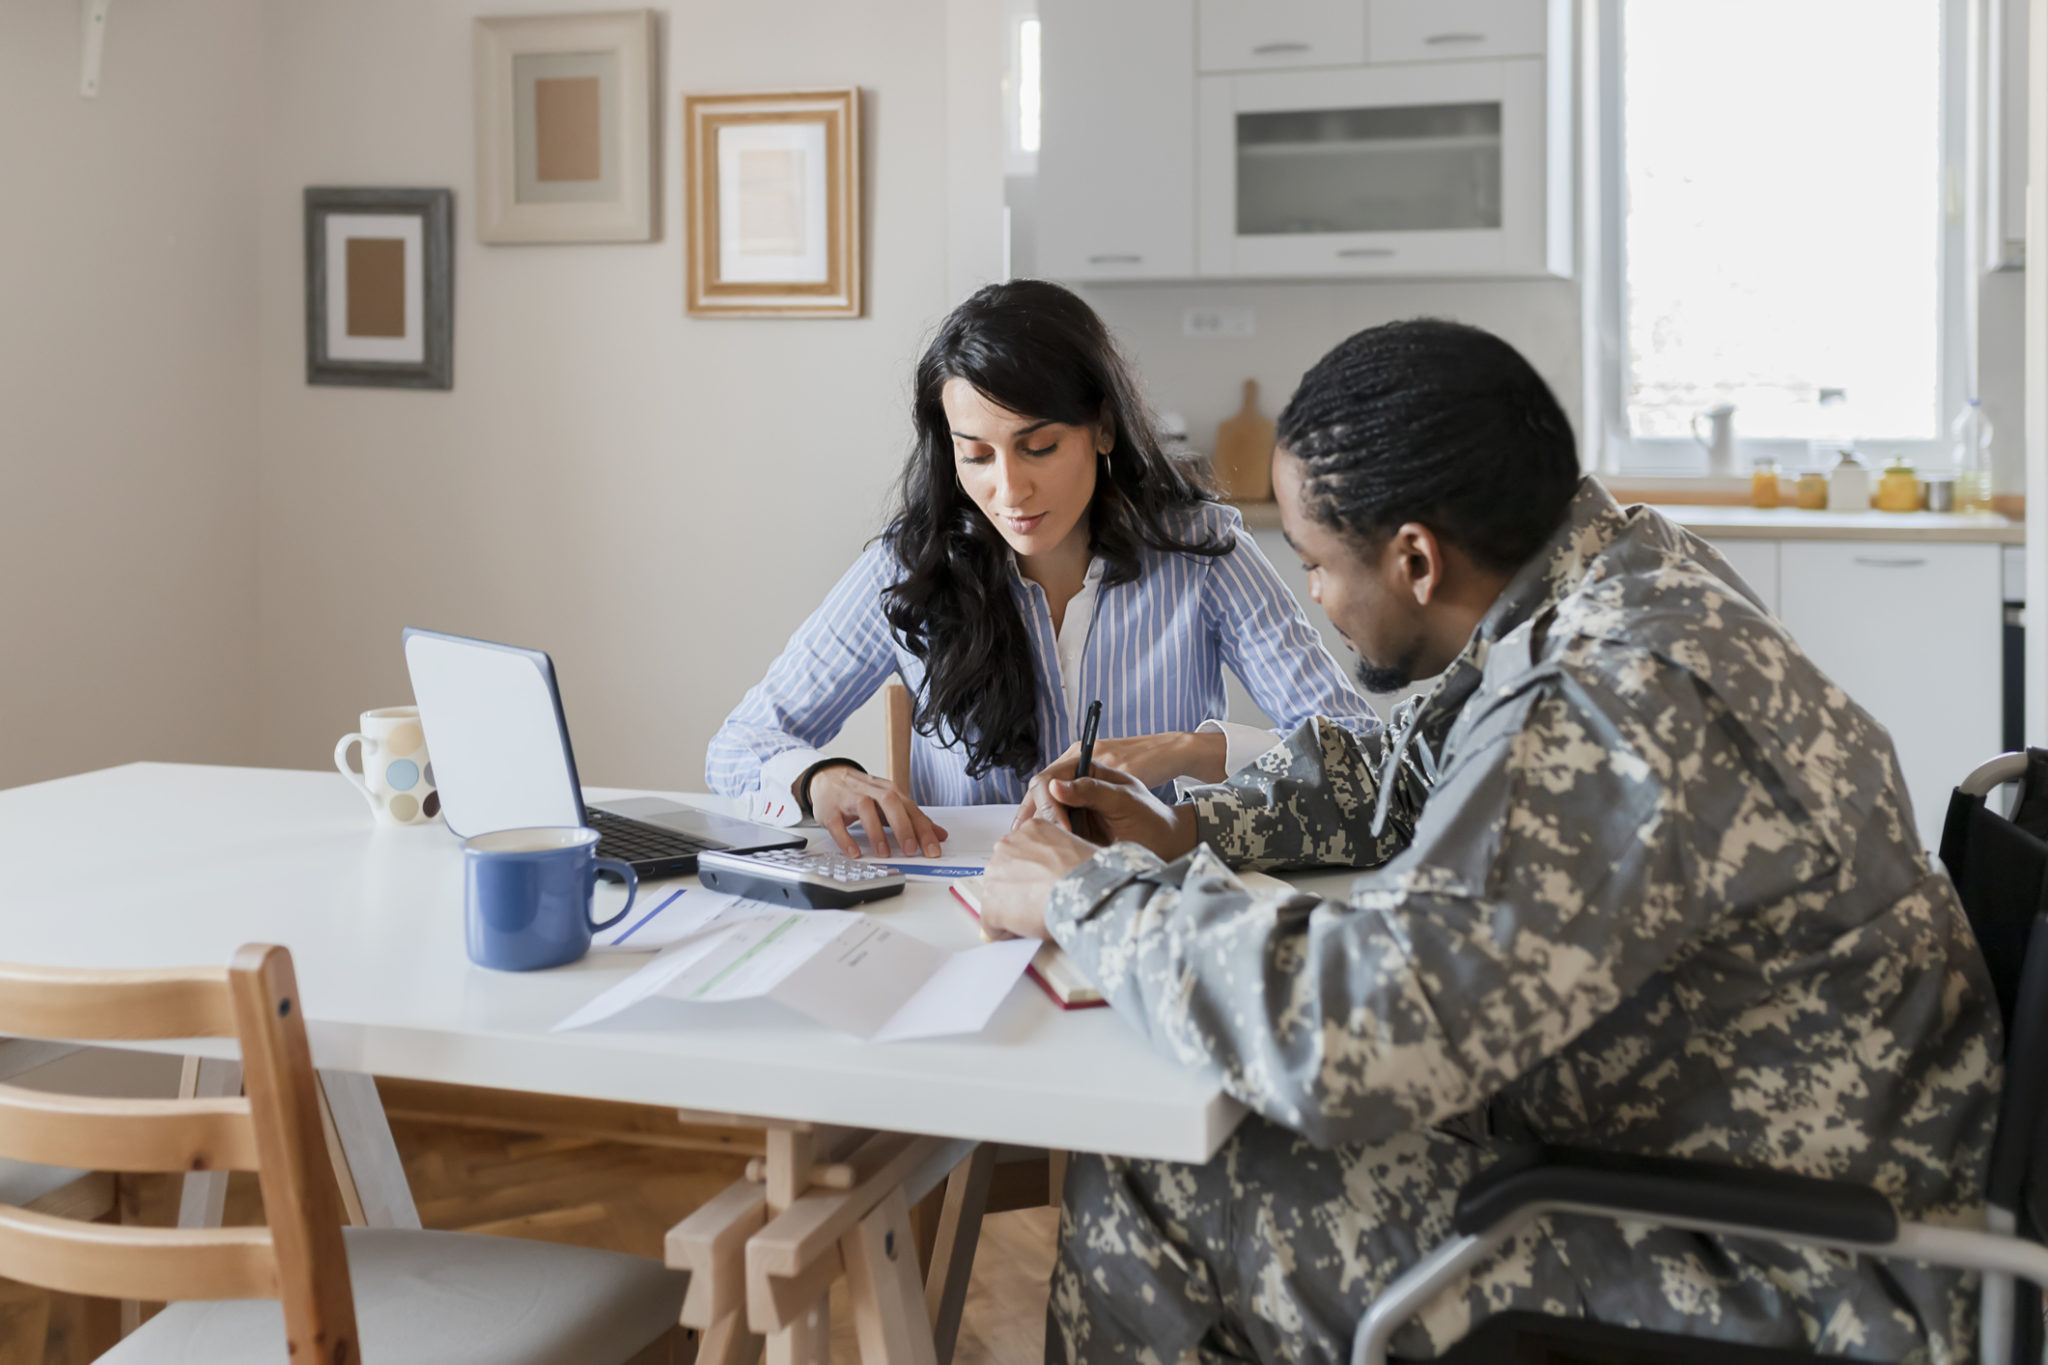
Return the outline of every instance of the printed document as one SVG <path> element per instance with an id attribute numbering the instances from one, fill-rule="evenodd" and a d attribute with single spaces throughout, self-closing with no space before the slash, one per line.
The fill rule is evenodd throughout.
<path id="1" fill-rule="evenodd" d="M 827 1025 L 877 1042 L 976 1032 L 983 1028 L 1030 962 L 1037 940 L 1009 940 L 948 952 L 896 931 L 859 912 L 778 908 L 730 897 L 707 897 L 692 906 L 693 891 L 660 912 L 679 914 L 662 932 L 677 936 L 640 970 L 603 993 L 553 1027 L 558 1032 L 599 1023 L 656 994 L 703 1003 L 769 997 Z"/>

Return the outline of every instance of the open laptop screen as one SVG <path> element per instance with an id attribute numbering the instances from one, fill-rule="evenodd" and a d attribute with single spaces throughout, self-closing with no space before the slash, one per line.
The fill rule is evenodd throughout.
<path id="1" fill-rule="evenodd" d="M 412 628 L 404 630 L 405 656 L 448 829 L 461 836 L 529 826 L 576 826 L 586 823 L 579 785 L 551 661 L 543 652 Z"/>

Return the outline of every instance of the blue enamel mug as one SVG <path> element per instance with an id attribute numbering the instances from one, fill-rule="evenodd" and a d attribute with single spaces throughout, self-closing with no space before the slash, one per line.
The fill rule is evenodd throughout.
<path id="1" fill-rule="evenodd" d="M 518 971 L 551 967 L 579 960 L 589 949 L 593 932 L 618 923 L 630 910 L 637 892 L 637 877 L 628 863 L 595 857 L 598 832 L 587 828 L 534 827 L 480 834 L 464 840 L 467 951 L 472 961 L 488 968 Z M 592 900 L 599 871 L 611 871 L 623 877 L 629 890 L 625 906 L 603 922 L 592 920 Z"/>

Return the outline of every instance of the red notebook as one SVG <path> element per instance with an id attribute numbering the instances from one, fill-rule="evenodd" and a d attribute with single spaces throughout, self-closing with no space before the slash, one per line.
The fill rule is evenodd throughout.
<path id="1" fill-rule="evenodd" d="M 1059 945 L 1048 940 L 1034 956 L 1027 972 L 1061 1009 L 1068 1010 L 1098 1007 L 1109 1004 Z M 953 881 L 948 889 L 979 920 L 981 877 Z"/>

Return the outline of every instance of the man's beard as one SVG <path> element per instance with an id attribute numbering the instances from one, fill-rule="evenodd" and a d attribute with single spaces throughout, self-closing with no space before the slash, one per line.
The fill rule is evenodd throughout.
<path id="1" fill-rule="evenodd" d="M 1396 692 L 1411 685 L 1416 679 L 1423 647 L 1422 642 L 1418 640 L 1407 649 L 1393 665 L 1375 665 L 1359 653 L 1354 673 L 1362 689 L 1368 693 L 1382 694 Z"/>

